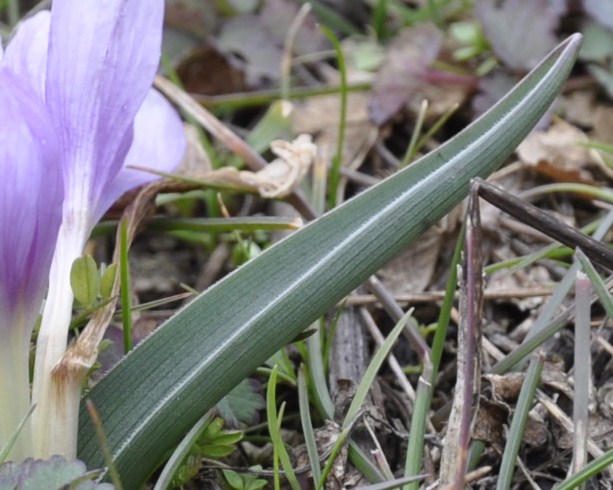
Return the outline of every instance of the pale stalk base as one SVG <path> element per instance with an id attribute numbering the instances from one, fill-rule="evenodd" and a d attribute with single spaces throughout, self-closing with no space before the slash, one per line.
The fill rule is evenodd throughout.
<path id="1" fill-rule="evenodd" d="M 4 448 L 26 415 L 30 405 L 29 386 L 29 369 L 28 365 L 29 345 L 29 336 L 27 332 L 31 332 L 31 326 L 21 325 L 8 325 L 7 328 L 1 328 L 12 335 L 0 336 L 0 451 Z M 8 455 L 7 461 L 14 461 L 18 462 L 32 455 L 32 446 L 31 423 L 28 419 L 23 427 L 16 441 Z"/>
<path id="2" fill-rule="evenodd" d="M 66 350 L 68 330 L 72 315 L 73 295 L 70 283 L 70 272 L 74 260 L 81 256 L 85 240 L 86 229 L 74 225 L 74 220 L 71 227 L 64 225 L 72 220 L 65 219 L 61 226 L 51 268 L 49 289 L 37 342 L 32 398 L 36 406 L 34 411 L 32 424 L 33 432 L 34 457 L 45 459 L 55 454 L 60 454 L 69 459 L 76 457 L 76 438 L 78 427 L 78 410 L 74 409 L 74 398 L 80 396 L 80 387 L 70 386 L 66 386 L 60 373 L 53 375 L 53 370 L 58 364 Z"/>

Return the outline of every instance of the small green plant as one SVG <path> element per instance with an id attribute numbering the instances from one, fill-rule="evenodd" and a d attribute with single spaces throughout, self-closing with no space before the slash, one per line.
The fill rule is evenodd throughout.
<path id="1" fill-rule="evenodd" d="M 236 430 L 223 430 L 224 420 L 218 417 L 209 423 L 195 447 L 196 451 L 203 457 L 212 458 L 222 458 L 228 456 L 236 449 L 236 444 L 243 438 L 243 432 Z"/>
<path id="2" fill-rule="evenodd" d="M 261 479 L 254 474 L 247 474 L 245 473 L 241 474 L 229 469 L 224 469 L 223 474 L 229 487 L 235 490 L 258 490 L 263 488 L 268 484 L 267 480 Z M 261 470 L 261 466 L 256 466 L 249 469 L 256 470 Z"/>
<path id="3" fill-rule="evenodd" d="M 171 483 L 172 488 L 178 488 L 192 480 L 198 473 L 202 465 L 202 458 L 215 459 L 219 459 L 228 456 L 236 449 L 236 445 L 243 437 L 243 432 L 235 430 L 224 430 L 224 421 L 221 417 L 216 417 L 208 424 L 196 442 L 192 447 L 190 452 L 183 463 L 176 472 Z"/>
<path id="4" fill-rule="evenodd" d="M 110 298 L 117 268 L 114 263 L 108 267 L 98 269 L 94 260 L 90 255 L 86 255 L 75 260 L 72 265 L 70 277 L 72 290 L 78 305 L 86 310 L 92 311 L 108 300 Z"/>

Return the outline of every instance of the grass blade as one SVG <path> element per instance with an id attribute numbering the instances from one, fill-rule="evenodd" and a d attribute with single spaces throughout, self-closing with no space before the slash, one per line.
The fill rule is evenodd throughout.
<path id="1" fill-rule="evenodd" d="M 300 485 L 292 468 L 290 460 L 281 435 L 281 424 L 284 411 L 284 404 L 281 405 L 281 409 L 277 413 L 276 400 L 277 366 L 275 365 L 272 370 L 270 376 L 267 389 L 267 406 L 268 426 L 273 446 L 274 455 L 273 458 L 275 466 L 274 478 L 275 488 L 280 488 L 278 465 L 278 461 L 280 461 L 284 471 L 287 480 L 293 490 L 301 490 Z"/>
<path id="2" fill-rule="evenodd" d="M 209 411 L 196 423 L 177 447 L 168 461 L 157 480 L 153 490 L 164 490 L 170 487 L 171 482 L 175 474 L 206 427 L 214 417 L 214 411 Z"/>
<path id="3" fill-rule="evenodd" d="M 318 452 L 313 428 L 310 415 L 310 408 L 308 396 L 308 390 L 304 374 L 301 368 L 298 374 L 298 387 L 300 414 L 301 422 L 311 470 L 314 487 L 318 485 L 321 475 L 321 471 Z"/>
<path id="4" fill-rule="evenodd" d="M 581 470 L 566 480 L 561 484 L 555 487 L 555 490 L 571 490 L 587 482 L 592 477 L 605 470 L 609 465 L 613 464 L 613 449 L 611 449 L 602 456 L 594 460 L 588 464 Z"/>
<path id="5" fill-rule="evenodd" d="M 544 358 L 538 352 L 531 360 L 526 376 L 521 389 L 516 408 L 509 431 L 504 451 L 496 488 L 498 490 L 506 490 L 510 488 L 513 478 L 515 468 L 516 460 L 522 440 L 529 412 L 532 406 L 536 390 L 540 381 L 540 377 L 544 362 Z"/>
<path id="6" fill-rule="evenodd" d="M 590 329 L 591 309 L 591 294 L 592 288 L 587 275 L 582 272 L 577 272 L 575 292 L 576 300 L 574 358 L 574 382 L 573 415 L 574 428 L 573 435 L 573 455 L 569 471 L 570 475 L 578 472 L 587 464 L 587 448 L 590 392 L 592 386 L 590 340 L 591 333 Z"/>

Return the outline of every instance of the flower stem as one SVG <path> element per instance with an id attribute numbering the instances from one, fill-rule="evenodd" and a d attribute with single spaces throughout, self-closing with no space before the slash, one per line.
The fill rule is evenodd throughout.
<path id="1" fill-rule="evenodd" d="M 0 451 L 5 447 L 23 419 L 27 414 L 30 405 L 29 386 L 29 369 L 28 365 L 30 325 L 19 325 L 14 324 L 6 328 L 0 328 L 0 332 L 7 332 L 7 339 L 3 334 L 0 340 L 0 405 L 1 409 L 0 424 Z M 14 461 L 20 461 L 31 455 L 32 442 L 31 437 L 30 422 L 26 421 L 9 454 L 7 460 Z"/>
<path id="2" fill-rule="evenodd" d="M 85 240 L 87 229 L 83 226 L 78 226 L 76 221 L 65 217 L 60 229 L 51 267 L 48 295 L 44 308 L 37 343 L 32 397 L 36 407 L 34 412 L 32 425 L 33 429 L 34 456 L 38 458 L 46 458 L 58 453 L 69 459 L 76 457 L 76 449 L 77 415 L 71 407 L 69 389 L 62 382 L 62 377 L 55 375 L 54 370 L 66 351 L 69 326 L 72 314 L 73 294 L 70 283 L 70 272 L 74 260 L 81 256 Z"/>

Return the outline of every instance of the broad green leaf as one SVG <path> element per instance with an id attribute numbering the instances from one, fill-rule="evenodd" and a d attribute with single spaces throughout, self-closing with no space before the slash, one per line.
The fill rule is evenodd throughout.
<path id="1" fill-rule="evenodd" d="M 202 294 L 135 349 L 86 395 L 96 405 L 117 468 L 126 488 L 138 488 L 161 462 L 164 456 L 205 412 L 281 347 L 286 344 L 449 211 L 467 194 L 470 179 L 477 176 L 485 177 L 499 167 L 547 110 L 571 70 L 580 42 L 580 36 L 575 35 L 566 40 L 489 112 L 434 152 L 301 229 L 266 251 Z M 80 416 L 78 455 L 92 468 L 105 466 L 93 427 L 83 407 Z"/>

